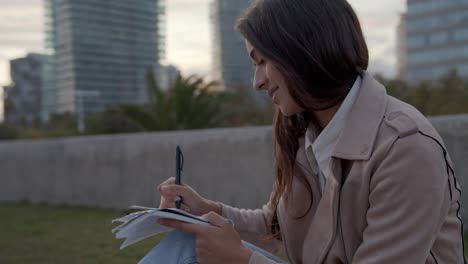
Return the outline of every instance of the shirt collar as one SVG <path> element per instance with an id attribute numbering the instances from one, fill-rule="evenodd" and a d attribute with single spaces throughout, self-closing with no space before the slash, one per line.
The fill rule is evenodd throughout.
<path id="1" fill-rule="evenodd" d="M 320 168 L 324 170 L 325 163 L 331 158 L 331 154 L 345 125 L 346 118 L 356 100 L 362 81 L 360 76 L 358 76 L 355 81 L 351 89 L 339 108 L 338 110 L 329 123 L 319 135 L 317 129 L 313 124 L 310 124 L 305 134 L 305 149 L 311 148 Z"/>

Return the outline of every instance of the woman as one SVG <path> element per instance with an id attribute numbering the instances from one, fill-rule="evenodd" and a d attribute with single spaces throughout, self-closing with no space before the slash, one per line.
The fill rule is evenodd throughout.
<path id="1" fill-rule="evenodd" d="M 254 86 L 257 91 L 267 91 L 278 108 L 273 127 L 276 178 L 270 201 L 260 210 L 242 210 L 201 198 L 190 186 L 176 186 L 171 178 L 157 187 L 161 194 L 161 207 L 174 207 L 174 201 L 182 197 L 182 209 L 205 217 L 213 226 L 199 226 L 173 221 L 161 221 L 165 225 L 194 234 L 196 258 L 199 263 L 276 263 L 280 261 L 241 242 L 238 232 L 250 231 L 283 239 L 289 263 L 464 263 L 461 219 L 458 217 L 460 193 L 449 158 L 441 138 L 430 124 L 416 109 L 386 94 L 385 89 L 366 72 L 368 64 L 368 52 L 357 16 L 345 0 L 261 0 L 253 2 L 239 20 L 236 28 L 245 38 L 247 51 L 255 66 Z M 235 222 L 235 228 L 227 222 L 226 218 Z"/>

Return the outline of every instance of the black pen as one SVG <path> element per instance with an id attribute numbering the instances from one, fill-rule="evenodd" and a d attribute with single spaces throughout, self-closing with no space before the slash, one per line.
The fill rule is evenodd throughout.
<path id="1" fill-rule="evenodd" d="M 175 182 L 177 185 L 181 185 L 181 172 L 183 168 L 183 155 L 181 151 L 179 146 L 177 146 L 176 149 L 176 177 Z M 180 197 L 180 200 L 175 202 L 177 210 L 178 208 L 179 210 L 182 202 L 182 197 Z"/>

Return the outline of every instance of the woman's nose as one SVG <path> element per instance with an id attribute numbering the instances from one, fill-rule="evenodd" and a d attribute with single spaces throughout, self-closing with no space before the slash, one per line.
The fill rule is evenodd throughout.
<path id="1" fill-rule="evenodd" d="M 264 75 L 262 75 L 256 74 L 254 78 L 254 87 L 256 91 L 260 91 L 265 89 L 266 88 L 267 80 Z"/>

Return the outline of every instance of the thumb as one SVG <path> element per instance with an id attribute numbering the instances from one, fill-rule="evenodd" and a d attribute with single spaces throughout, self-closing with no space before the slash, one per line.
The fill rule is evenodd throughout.
<path id="1" fill-rule="evenodd" d="M 225 218 L 221 216 L 214 212 L 210 212 L 210 213 L 203 215 L 202 218 L 207 221 L 212 225 L 218 227 L 223 227 L 231 224 L 228 219 Z"/>

